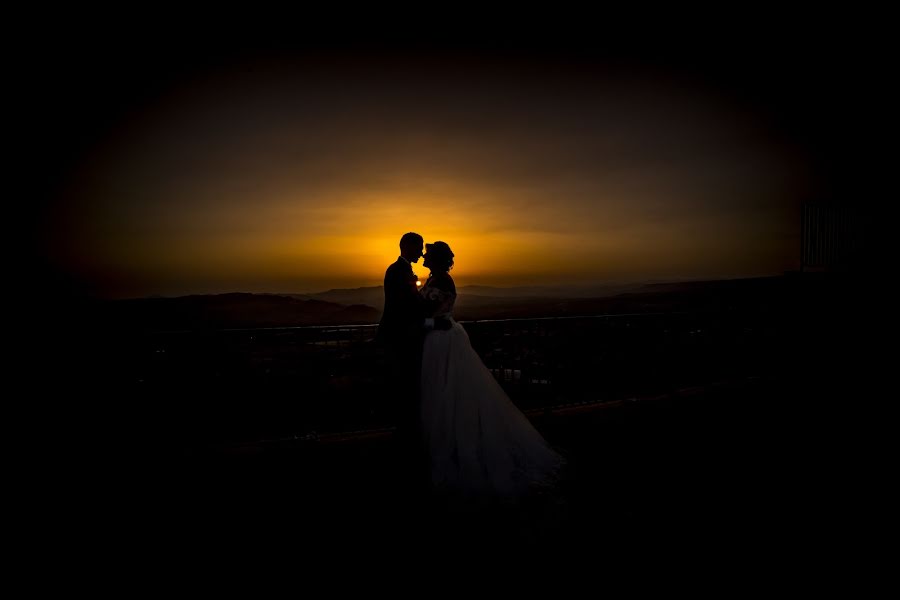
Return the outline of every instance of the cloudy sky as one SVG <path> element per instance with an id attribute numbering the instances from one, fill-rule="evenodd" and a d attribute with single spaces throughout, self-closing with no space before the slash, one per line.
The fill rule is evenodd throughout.
<path id="1" fill-rule="evenodd" d="M 67 139 L 56 150 L 52 190 L 40 216 L 45 261 L 91 295 L 110 297 L 226 292 L 300 292 L 381 284 L 385 267 L 397 257 L 399 237 L 408 230 L 449 243 L 456 254 L 456 283 L 500 286 L 773 275 L 799 267 L 799 213 L 801 202 L 839 197 L 846 183 L 834 171 L 842 159 L 845 119 L 826 115 L 848 97 L 846 89 L 822 103 L 822 94 L 843 78 L 837 49 L 789 30 L 762 37 L 725 31 L 700 43 L 661 37 L 564 44 L 432 42 L 260 43 L 260 36 L 237 43 L 231 36 L 133 38 L 125 31 L 53 56 L 51 91 L 68 94 L 60 105 L 45 99 L 55 131 Z"/>

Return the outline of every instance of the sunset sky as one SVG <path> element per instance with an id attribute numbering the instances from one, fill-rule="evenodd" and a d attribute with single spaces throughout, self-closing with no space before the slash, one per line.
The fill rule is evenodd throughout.
<path id="1" fill-rule="evenodd" d="M 40 216 L 46 263 L 92 295 L 110 297 L 229 292 L 314 292 L 331 288 L 380 285 L 385 268 L 397 257 L 399 237 L 408 230 L 449 243 L 456 254 L 456 283 L 504 286 L 774 275 L 799 267 L 799 204 L 841 193 L 832 169 L 837 160 L 818 129 L 824 112 L 836 103 L 812 107 L 834 67 L 831 52 L 809 53 L 806 39 L 793 42 L 783 34 L 776 46 L 752 36 L 735 41 L 726 32 L 702 45 L 580 44 L 559 47 L 444 44 L 375 44 L 279 45 L 237 44 L 227 38 L 157 47 L 123 33 L 106 43 L 84 47 L 72 57 L 56 56 L 54 89 L 74 95 L 60 119 L 68 141 L 58 150 L 52 194 Z"/>

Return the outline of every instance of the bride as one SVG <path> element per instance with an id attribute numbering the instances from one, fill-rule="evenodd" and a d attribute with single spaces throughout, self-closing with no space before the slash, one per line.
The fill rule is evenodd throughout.
<path id="1" fill-rule="evenodd" d="M 472 347 L 465 329 L 451 318 L 457 293 L 454 282 L 450 275 L 454 254 L 446 243 L 439 241 L 427 245 L 423 265 L 432 271 L 421 291 L 431 316 L 451 319 L 452 325 L 447 331 L 430 331 L 424 341 L 421 384 L 422 420 L 424 439 L 430 458 L 432 483 L 438 491 L 463 498 L 516 500 L 532 490 L 546 486 L 556 479 L 565 460 L 551 448 L 511 401 Z"/>

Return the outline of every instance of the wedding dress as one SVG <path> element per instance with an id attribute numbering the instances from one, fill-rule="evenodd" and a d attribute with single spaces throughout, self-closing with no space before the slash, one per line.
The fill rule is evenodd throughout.
<path id="1" fill-rule="evenodd" d="M 525 416 L 512 402 L 473 348 L 465 329 L 451 318 L 456 298 L 455 292 L 441 289 L 428 281 L 421 292 L 433 308 L 433 315 L 450 319 L 453 325 L 449 330 L 429 332 L 424 340 L 421 385 L 421 412 L 424 438 L 430 457 L 432 482 L 436 489 L 464 497 L 514 499 L 552 484 L 557 479 L 564 460 L 546 442 Z"/>

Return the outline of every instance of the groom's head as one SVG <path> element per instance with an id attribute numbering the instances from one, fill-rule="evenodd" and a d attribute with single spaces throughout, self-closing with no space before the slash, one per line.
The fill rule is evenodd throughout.
<path id="1" fill-rule="evenodd" d="M 403 235 L 400 241 L 401 256 L 402 256 L 411 262 L 418 262 L 418 260 L 423 254 L 424 241 L 421 235 L 411 232 L 410 232 Z"/>

